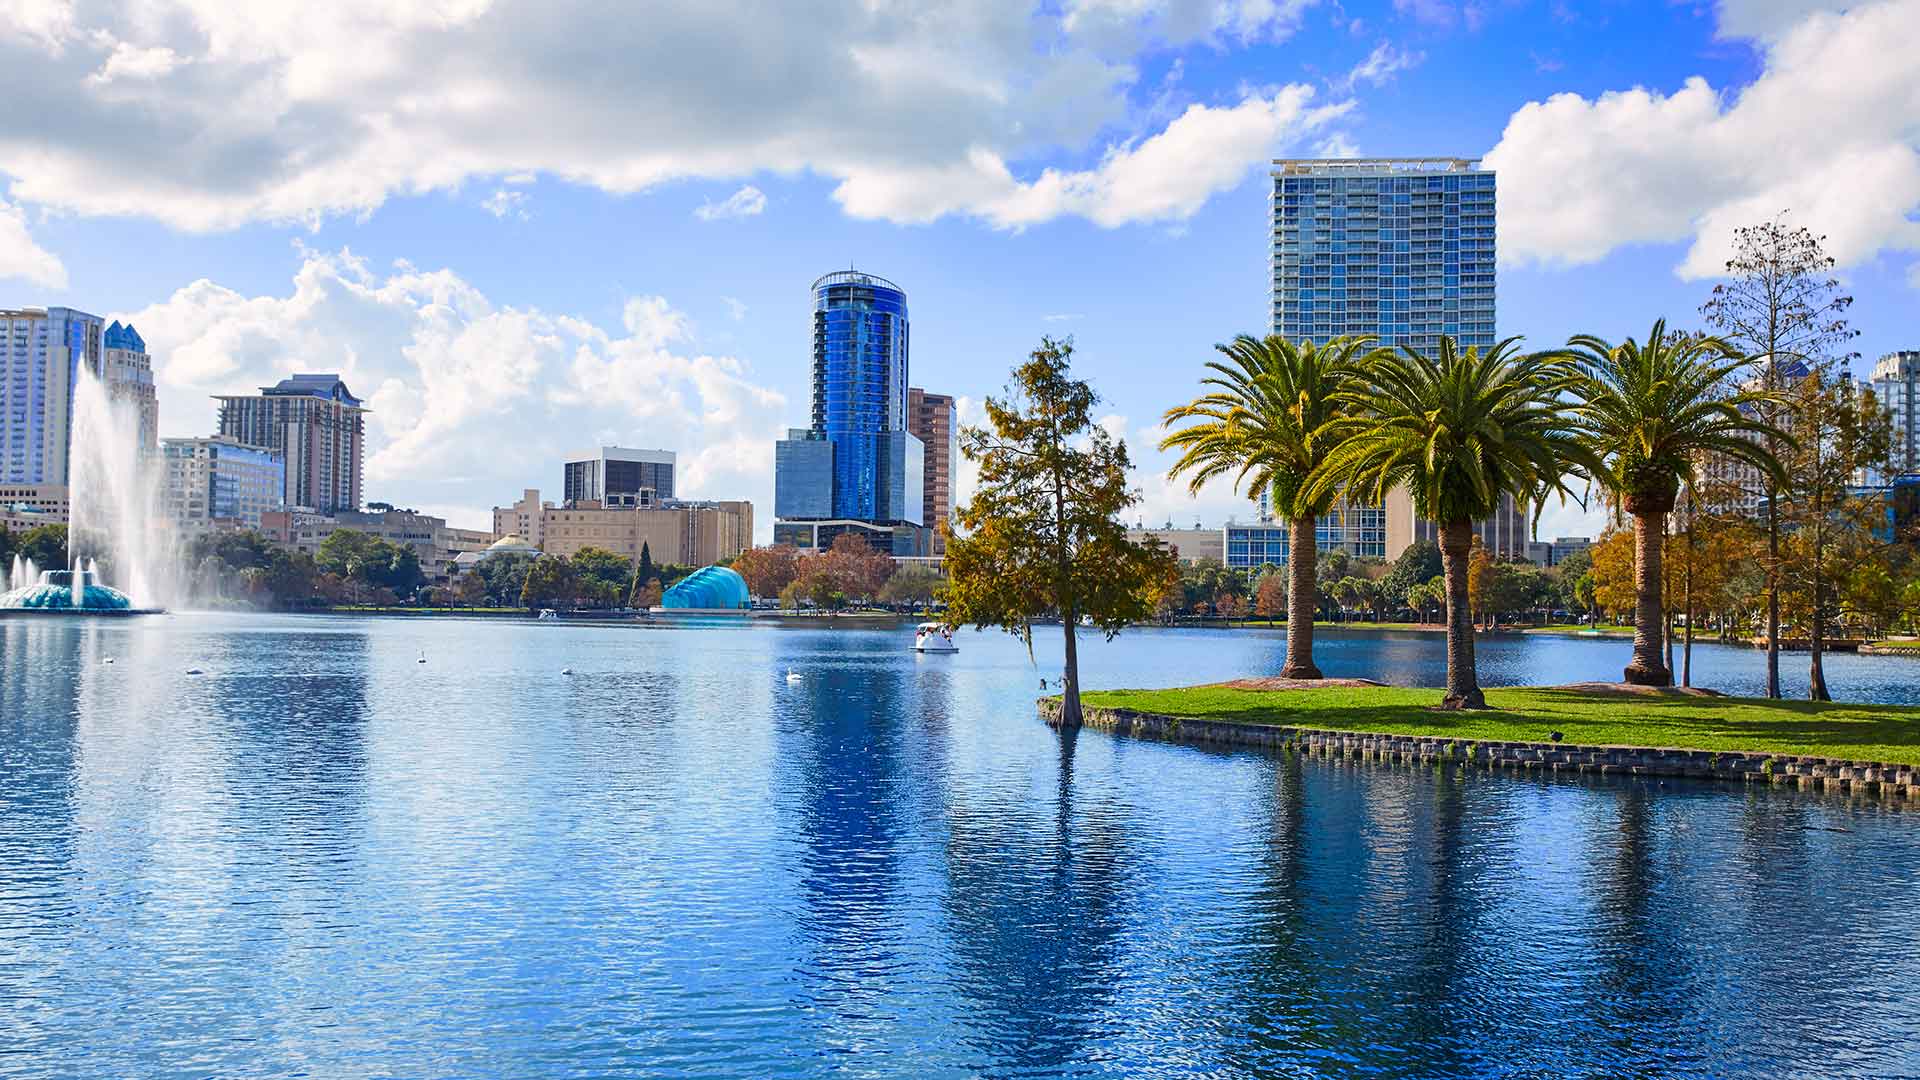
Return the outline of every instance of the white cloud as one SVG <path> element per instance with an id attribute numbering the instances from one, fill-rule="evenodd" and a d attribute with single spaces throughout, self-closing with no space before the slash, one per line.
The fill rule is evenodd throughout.
<path id="1" fill-rule="evenodd" d="M 1050 323 L 1076 321 L 1084 318 L 1084 313 L 1055 313 L 1042 316 L 1042 320 Z"/>
<path id="2" fill-rule="evenodd" d="M 1110 147 L 1097 168 L 1081 171 L 1046 170 L 1033 181 L 1019 181 L 997 154 L 976 147 L 964 164 L 848 178 L 833 194 L 847 212 L 857 217 L 926 222 L 951 213 L 972 213 L 1000 228 L 1023 228 L 1067 214 L 1078 214 L 1106 228 L 1141 222 L 1181 221 L 1196 213 L 1210 196 L 1235 186 L 1272 152 L 1346 115 L 1352 103 L 1312 106 L 1313 87 L 1295 84 L 1265 96 L 1254 94 L 1232 107 L 1191 106 L 1161 132 L 1141 142 Z"/>
<path id="3" fill-rule="evenodd" d="M 694 210 L 694 216 L 702 221 L 735 220 L 759 215 L 765 211 L 767 198 L 759 188 L 748 185 L 740 188 L 719 204 L 705 202 Z"/>
<path id="4" fill-rule="evenodd" d="M 331 215 L 365 215 L 392 196 L 457 189 L 470 179 L 546 175 L 624 195 L 678 179 L 814 174 L 833 180 L 850 212 L 911 222 L 957 213 L 1021 225 L 1073 213 L 1108 223 L 1177 217 L 1264 155 L 1286 128 L 1272 114 L 1289 90 L 1182 114 L 1172 126 L 1243 125 L 1242 135 L 1191 144 L 1193 151 L 1232 151 L 1234 161 L 1203 161 L 1209 180 L 1156 197 L 1174 178 L 1116 175 L 1135 161 L 1169 175 L 1188 163 L 1141 156 L 1175 134 L 1131 104 L 1138 52 L 1195 42 L 1272 41 L 1288 35 L 1312 0 L 1079 0 L 1066 8 L 1039 0 L 909 0 L 889 4 L 767 5 L 747 0 L 684 0 L 615 13 L 590 0 L 345 0 L 324 4 L 183 0 L 0 0 L 14 34 L 0 36 L 0 149 L 12 201 L 82 214 L 150 217 L 187 230 L 225 229 L 257 221 L 312 223 Z M 1031 174 L 1042 164 L 1087 151 L 1104 131 L 1122 142 L 1097 169 Z"/>
<path id="5" fill-rule="evenodd" d="M 1786 27 L 1760 16 L 1796 13 L 1781 5 L 1739 4 L 1725 10 L 1746 33 L 1764 30 L 1765 71 L 1737 95 L 1716 90 L 1697 76 L 1669 95 L 1645 88 L 1606 93 L 1590 100 L 1571 93 L 1528 104 L 1513 115 L 1499 144 L 1485 158 L 1500 174 L 1501 256 L 1507 263 L 1581 264 L 1595 261 L 1625 245 L 1693 240 L 1679 271 L 1688 278 L 1719 273 L 1734 229 L 1791 209 L 1795 219 L 1828 236 L 1828 249 L 1843 265 L 1858 264 L 1884 250 L 1920 250 L 1920 81 L 1912 77 L 1910 58 L 1920 52 L 1920 0 L 1881 0 L 1843 13 L 1813 10 Z"/>
<path id="6" fill-rule="evenodd" d="M 1324 158 L 1354 158 L 1360 156 L 1359 148 L 1346 132 L 1334 132 L 1315 145 L 1315 155 Z"/>
<path id="7" fill-rule="evenodd" d="M 1291 35 L 1315 0 L 1068 0 L 1061 26 L 1069 34 L 1116 48 L 1135 46 L 1141 39 L 1176 45 L 1202 39 L 1281 40 Z"/>
<path id="8" fill-rule="evenodd" d="M 143 49 L 120 41 L 115 46 L 100 69 L 87 77 L 88 84 L 100 86 L 122 79 L 146 80 L 164 76 L 178 67 L 181 61 L 173 49 L 162 46 Z"/>
<path id="9" fill-rule="evenodd" d="M 1722 36 L 1742 38 L 1772 38 L 1795 27 L 1807 16 L 1815 13 L 1844 11 L 1850 5 L 1829 0 L 1720 0 L 1718 28 Z"/>
<path id="10" fill-rule="evenodd" d="M 0 200 L 0 278 L 18 278 L 49 288 L 65 288 L 68 281 L 66 269 L 59 258 L 38 245 L 29 234 L 25 212 L 19 207 Z"/>
<path id="11" fill-rule="evenodd" d="M 0 0 L 0 24 L 24 41 L 30 42 L 38 49 L 56 55 L 63 51 L 65 43 L 74 33 L 74 12 L 71 0 Z"/>
<path id="12" fill-rule="evenodd" d="M 1425 58 L 1423 53 L 1396 48 L 1390 41 L 1380 41 L 1369 55 L 1353 68 L 1338 85 L 1349 90 L 1363 81 L 1378 87 L 1384 85 L 1399 73 L 1417 67 Z"/>
<path id="13" fill-rule="evenodd" d="M 1434 26 L 1449 27 L 1460 19 L 1461 14 L 1449 0 L 1394 0 L 1393 5 L 1396 12 L 1409 16 L 1422 23 Z"/>
<path id="14" fill-rule="evenodd" d="M 529 216 L 525 207 L 529 195 L 523 191 L 502 187 L 496 189 L 490 196 L 481 202 L 481 206 L 498 218 L 513 216 L 521 220 L 527 220 Z"/>
<path id="15" fill-rule="evenodd" d="M 749 307 L 742 301 L 732 296 L 721 296 L 721 300 L 727 306 L 730 318 L 735 322 L 744 321 Z"/>
<path id="16" fill-rule="evenodd" d="M 608 329 L 572 315 L 498 306 L 452 270 L 423 271 L 402 261 L 383 274 L 346 250 L 333 254 L 306 252 L 287 296 L 248 296 L 207 280 L 197 281 L 147 309 L 116 316 L 138 324 L 155 359 L 164 431 L 198 435 L 213 429 L 216 416 L 207 395 L 268 385 L 294 371 L 336 371 L 370 404 L 367 492 L 398 504 L 459 508 L 459 520 L 484 526 L 488 507 L 514 499 L 522 487 L 557 488 L 559 461 L 587 433 L 632 445 L 663 446 L 680 452 L 679 490 L 691 497 L 752 499 L 763 535 L 771 530 L 771 445 L 782 429 L 786 402 L 781 394 L 757 383 L 745 361 L 698 352 L 690 321 L 661 296 L 629 299 L 620 326 Z"/>

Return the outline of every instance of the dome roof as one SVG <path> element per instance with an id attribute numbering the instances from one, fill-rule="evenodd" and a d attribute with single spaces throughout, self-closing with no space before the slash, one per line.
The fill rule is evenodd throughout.
<path id="1" fill-rule="evenodd" d="M 487 554 L 529 553 L 537 555 L 541 553 L 539 549 L 522 538 L 514 534 L 508 534 L 493 542 L 486 550 Z"/>
<path id="2" fill-rule="evenodd" d="M 719 610 L 739 610 L 751 607 L 748 589 L 743 577 L 728 567 L 710 566 L 697 571 L 678 582 L 666 591 L 662 599 L 662 606 L 671 609 Z"/>

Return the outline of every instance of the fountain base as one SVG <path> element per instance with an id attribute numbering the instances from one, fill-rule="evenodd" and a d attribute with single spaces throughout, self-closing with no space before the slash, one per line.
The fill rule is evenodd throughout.
<path id="1" fill-rule="evenodd" d="M 0 614 L 115 616 L 161 613 L 161 609 L 134 607 L 127 595 L 98 581 L 98 570 L 41 571 L 36 582 L 0 594 Z"/>

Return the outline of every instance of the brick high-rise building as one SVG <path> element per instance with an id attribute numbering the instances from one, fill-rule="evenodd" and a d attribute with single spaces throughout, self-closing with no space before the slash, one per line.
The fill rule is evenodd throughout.
<path id="1" fill-rule="evenodd" d="M 952 477 L 959 460 L 957 410 L 955 400 L 951 395 L 930 393 L 920 388 L 909 388 L 907 417 L 908 431 L 923 442 L 924 525 L 936 529 L 932 542 L 934 555 L 944 554 L 944 535 L 937 531 L 942 524 L 951 527 L 952 504 Z"/>

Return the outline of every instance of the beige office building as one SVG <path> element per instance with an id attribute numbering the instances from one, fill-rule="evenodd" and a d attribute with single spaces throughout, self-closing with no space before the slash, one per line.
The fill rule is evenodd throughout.
<path id="1" fill-rule="evenodd" d="M 541 501 L 539 489 L 523 489 L 523 499 L 507 507 L 496 506 L 492 508 L 492 530 L 495 537 L 517 536 L 536 547 L 542 547 L 544 539 L 544 512 L 555 509 L 555 503 Z"/>
<path id="2" fill-rule="evenodd" d="M 1207 559 L 1224 562 L 1225 546 L 1225 532 L 1219 529 L 1132 528 L 1126 531 L 1129 542 L 1142 543 L 1149 539 L 1155 539 L 1172 550 L 1178 560 L 1184 563 L 1194 563 Z"/>
<path id="3" fill-rule="evenodd" d="M 542 510 L 543 551 L 569 557 L 588 547 L 600 548 L 630 558 L 638 558 L 644 546 L 656 564 L 706 566 L 736 556 L 753 542 L 753 507 L 749 501 L 677 502 L 667 506 L 641 509 L 603 508 L 594 503 Z"/>

